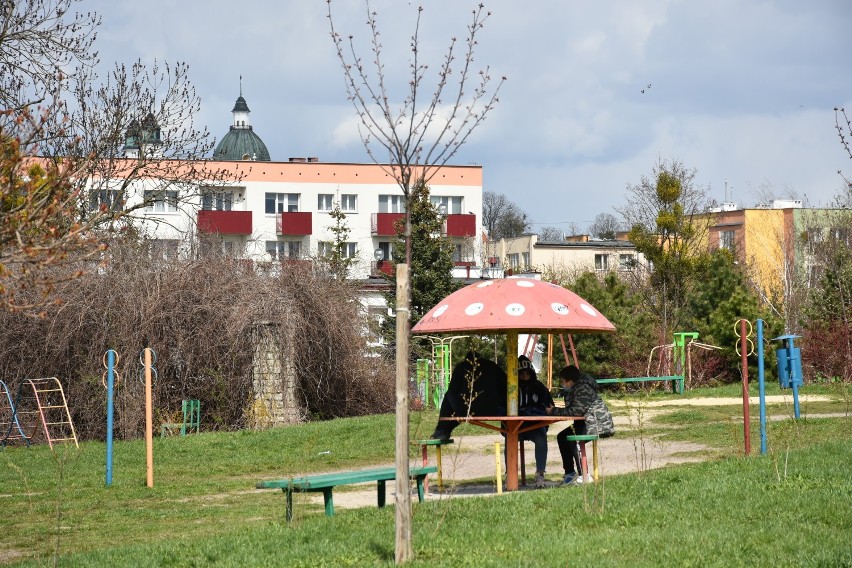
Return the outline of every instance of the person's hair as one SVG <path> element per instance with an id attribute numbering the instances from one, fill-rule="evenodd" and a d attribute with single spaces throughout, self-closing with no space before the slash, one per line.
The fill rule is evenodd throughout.
<path id="1" fill-rule="evenodd" d="M 575 382 L 581 378 L 582 374 L 578 368 L 574 365 L 570 365 L 565 367 L 559 371 L 559 376 L 561 380 Z"/>

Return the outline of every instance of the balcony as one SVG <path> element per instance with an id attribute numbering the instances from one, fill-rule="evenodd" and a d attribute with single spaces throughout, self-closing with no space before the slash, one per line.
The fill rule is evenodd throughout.
<path id="1" fill-rule="evenodd" d="M 373 213 L 371 220 L 371 230 L 372 236 L 398 236 L 397 226 L 402 227 L 401 223 L 404 223 L 405 213 Z"/>
<path id="2" fill-rule="evenodd" d="M 312 212 L 281 212 L 276 215 L 276 230 L 278 235 L 312 235 Z"/>
<path id="3" fill-rule="evenodd" d="M 392 261 L 384 260 L 379 261 L 373 261 L 371 264 L 371 274 L 377 276 L 381 274 L 388 276 L 394 275 L 395 266 Z"/>
<path id="4" fill-rule="evenodd" d="M 197 218 L 197 225 L 199 233 L 204 233 L 224 235 L 252 235 L 252 211 L 230 211 L 208 210 L 199 210 Z"/>
<path id="5" fill-rule="evenodd" d="M 472 237 L 476 236 L 476 214 L 451 214 L 447 215 L 445 227 L 445 235 L 448 237 Z"/>

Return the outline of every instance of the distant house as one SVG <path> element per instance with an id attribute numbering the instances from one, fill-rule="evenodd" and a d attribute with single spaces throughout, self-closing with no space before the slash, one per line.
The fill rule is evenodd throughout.
<path id="1" fill-rule="evenodd" d="M 538 235 L 533 234 L 487 242 L 487 264 L 493 269 L 501 269 L 506 272 L 520 272 L 550 268 L 555 270 L 608 272 L 613 271 L 625 273 L 633 271 L 638 267 L 645 265 L 644 256 L 639 253 L 631 242 L 626 239 L 626 234 L 619 234 L 615 240 L 595 240 L 586 235 L 569 236 L 563 241 L 540 241 Z"/>

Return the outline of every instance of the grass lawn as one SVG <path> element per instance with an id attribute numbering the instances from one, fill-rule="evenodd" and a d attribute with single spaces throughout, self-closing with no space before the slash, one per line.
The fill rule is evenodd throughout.
<path id="1" fill-rule="evenodd" d="M 607 478 L 597 485 L 518 492 L 497 497 L 452 499 L 413 505 L 414 566 L 560 566 L 582 564 L 601 566 L 852 566 L 852 420 L 848 417 L 774 421 L 769 424 L 769 454 L 760 457 L 755 408 L 752 412 L 752 457 L 742 457 L 730 406 L 672 409 L 641 434 L 702 442 L 719 451 L 707 462 Z M 8 448 L 0 452 L 0 504 L 0 564 L 27 565 L 110 566 L 393 566 L 395 517 L 392 507 L 337 511 L 332 519 L 322 515 L 322 505 L 299 504 L 292 525 L 283 522 L 284 496 L 278 491 L 254 491 L 256 480 L 393 462 L 393 415 L 384 415 L 301 425 L 262 432 L 209 433 L 155 441 L 155 488 L 145 488 L 145 449 L 143 441 L 116 442 L 113 487 L 104 487 L 104 443 L 89 442 L 53 455 L 46 447 Z M 411 418 L 412 439 L 427 437 L 435 424 L 435 412 L 417 412 Z M 839 397 L 833 403 L 821 403 L 820 412 L 842 412 L 846 402 Z M 460 426 L 456 434 L 480 434 L 480 428 Z M 642 404 L 642 395 L 630 404 Z"/>

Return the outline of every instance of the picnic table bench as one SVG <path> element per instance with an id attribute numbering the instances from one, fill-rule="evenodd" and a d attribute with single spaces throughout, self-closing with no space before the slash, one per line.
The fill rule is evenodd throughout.
<path id="1" fill-rule="evenodd" d="M 286 519 L 289 524 L 292 518 L 292 492 L 322 492 L 324 497 L 325 513 L 329 517 L 334 514 L 333 495 L 333 490 L 335 486 L 377 481 L 378 507 L 384 507 L 386 502 L 386 481 L 396 479 L 396 468 L 392 466 L 378 468 L 296 477 L 279 480 L 260 481 L 255 485 L 259 489 L 280 488 L 286 495 Z M 418 499 L 421 503 L 424 498 L 424 480 L 428 474 L 437 472 L 437 466 L 409 467 L 409 476 L 417 482 Z"/>
<path id="2" fill-rule="evenodd" d="M 630 383 L 635 382 L 642 382 L 661 381 L 666 382 L 671 381 L 673 391 L 679 394 L 683 394 L 684 390 L 684 376 L 680 375 L 672 375 L 674 376 L 638 377 L 614 378 L 600 378 L 595 380 L 599 384 Z"/>

